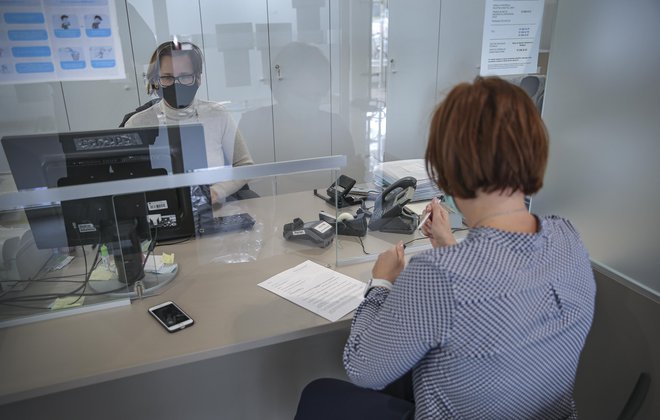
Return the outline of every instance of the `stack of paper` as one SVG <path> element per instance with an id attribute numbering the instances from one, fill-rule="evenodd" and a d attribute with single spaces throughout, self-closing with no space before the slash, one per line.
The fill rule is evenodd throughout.
<path id="1" fill-rule="evenodd" d="M 428 176 L 423 158 L 422 159 L 403 160 L 386 162 L 378 164 L 374 171 L 374 182 L 381 187 L 385 187 L 395 182 L 399 179 L 408 176 L 413 177 L 417 179 L 417 185 L 413 201 L 418 201 L 429 200 L 433 198 L 442 195 L 442 192 Z"/>

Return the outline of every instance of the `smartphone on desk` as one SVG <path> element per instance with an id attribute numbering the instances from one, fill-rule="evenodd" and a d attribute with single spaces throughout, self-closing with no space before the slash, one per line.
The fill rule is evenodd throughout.
<path id="1" fill-rule="evenodd" d="M 193 319 L 189 316 L 171 300 L 157 305 L 156 305 L 148 309 L 149 313 L 156 318 L 163 327 L 170 333 L 186 328 L 194 323 Z"/>

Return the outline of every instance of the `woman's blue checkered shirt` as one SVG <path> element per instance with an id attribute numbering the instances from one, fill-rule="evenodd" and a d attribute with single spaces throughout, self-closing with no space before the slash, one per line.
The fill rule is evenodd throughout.
<path id="1" fill-rule="evenodd" d="M 454 246 L 436 248 L 413 257 L 397 279 L 391 292 L 384 288 L 373 288 L 355 313 L 349 338 L 344 351 L 344 366 L 352 381 L 361 386 L 380 389 L 412 369 L 417 419 L 556 419 L 576 416 L 572 395 L 575 374 L 580 353 L 591 324 L 594 309 L 595 283 L 587 252 L 577 232 L 567 220 L 555 216 L 540 218 L 540 231 L 534 234 L 512 233 L 486 227 L 472 229 L 465 240 Z"/>

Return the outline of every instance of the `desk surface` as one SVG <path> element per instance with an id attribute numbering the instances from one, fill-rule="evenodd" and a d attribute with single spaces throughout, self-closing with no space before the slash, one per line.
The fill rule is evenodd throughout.
<path id="1" fill-rule="evenodd" d="M 228 265 L 221 257 L 227 248 L 239 244 L 228 235 L 215 235 L 168 247 L 156 248 L 157 252 L 174 252 L 180 268 L 178 276 L 160 295 L 133 301 L 131 305 L 0 329 L 0 404 L 233 353 L 348 327 L 351 313 L 334 324 L 256 285 L 262 281 L 305 260 L 309 259 L 334 268 L 340 251 L 357 256 L 363 252 L 357 238 L 337 237 L 338 245 L 322 249 L 285 241 L 282 236 L 282 225 L 296 217 L 311 220 L 317 219 L 319 210 L 334 211 L 330 206 L 306 192 L 241 201 L 222 207 L 220 213 L 246 211 L 257 219 L 259 253 L 256 261 Z M 195 321 L 194 326 L 175 333 L 167 333 L 147 312 L 148 307 L 168 300 L 176 301 Z M 411 235 L 379 235 L 366 238 L 365 245 L 374 255 L 400 240 L 411 239 Z M 339 271 L 365 282 L 370 276 L 372 262 L 336 267 Z"/>

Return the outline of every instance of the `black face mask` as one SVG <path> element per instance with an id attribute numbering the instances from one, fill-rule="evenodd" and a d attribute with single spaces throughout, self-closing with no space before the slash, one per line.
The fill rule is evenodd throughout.
<path id="1" fill-rule="evenodd" d="M 192 103 L 198 89 L 198 85 L 194 84 L 190 86 L 182 85 L 178 83 L 174 83 L 173 85 L 159 88 L 159 96 L 165 100 L 170 107 L 177 109 L 186 108 Z"/>

